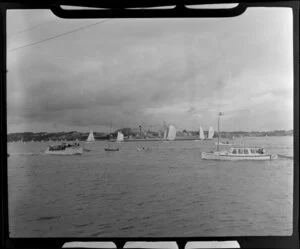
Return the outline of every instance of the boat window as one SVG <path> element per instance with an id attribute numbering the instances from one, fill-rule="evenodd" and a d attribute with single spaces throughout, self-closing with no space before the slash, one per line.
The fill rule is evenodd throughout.
<path id="1" fill-rule="evenodd" d="M 237 154 L 237 153 L 236 149 L 233 149 L 232 152 L 232 154 Z"/>
<path id="2" fill-rule="evenodd" d="M 244 154 L 249 154 L 249 153 L 248 149 L 244 149 Z"/>
<path id="3" fill-rule="evenodd" d="M 243 149 L 239 149 L 238 152 L 239 154 L 243 154 Z"/>
<path id="4" fill-rule="evenodd" d="M 251 153 L 254 154 L 256 153 L 256 150 L 255 149 L 251 149 Z"/>

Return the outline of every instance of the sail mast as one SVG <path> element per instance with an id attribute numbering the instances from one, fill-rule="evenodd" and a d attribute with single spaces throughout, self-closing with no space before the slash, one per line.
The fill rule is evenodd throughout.
<path id="1" fill-rule="evenodd" d="M 221 112 L 219 112 L 218 119 L 218 138 L 217 151 L 219 151 L 219 147 L 220 137 L 220 116 L 224 114 Z"/>
<path id="2" fill-rule="evenodd" d="M 220 127 L 220 114 L 219 112 L 218 121 L 218 138 L 217 151 L 219 151 L 219 143 L 220 139 L 219 141 Z"/>

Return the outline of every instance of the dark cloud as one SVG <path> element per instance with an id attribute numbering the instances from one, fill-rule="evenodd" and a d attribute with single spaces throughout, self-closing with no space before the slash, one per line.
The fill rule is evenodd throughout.
<path id="1" fill-rule="evenodd" d="M 243 119 L 239 128 L 249 129 L 257 124 L 261 128 L 264 123 L 276 127 L 267 121 L 271 120 L 280 126 L 285 122 L 274 120 L 270 113 L 262 117 L 259 112 L 261 99 L 266 97 L 273 108 L 281 108 L 273 104 L 274 99 L 263 95 L 267 92 L 274 94 L 283 102 L 291 96 L 290 87 L 282 86 L 281 80 L 291 81 L 291 31 L 288 33 L 290 21 L 285 21 L 286 15 L 279 12 L 268 14 L 259 10 L 237 18 L 222 20 L 158 20 L 134 22 L 133 20 L 113 20 L 83 31 L 15 53 L 8 54 L 9 67 L 8 82 L 8 119 L 11 124 L 19 124 L 23 122 L 40 124 L 51 123 L 68 127 L 107 126 L 111 121 L 118 127 L 147 123 L 155 125 L 161 124 L 163 120 L 175 123 L 184 128 L 198 127 L 200 123 L 210 124 L 215 122 L 217 112 L 225 110 L 232 119 L 224 119 L 226 129 L 236 125 L 239 117 Z M 28 43 L 93 22 L 91 19 L 74 22 L 64 20 L 58 25 L 51 24 L 48 28 L 28 34 L 19 40 Z M 22 14 L 9 16 L 9 26 L 18 26 L 21 22 L 16 21 Z M 31 18 L 26 13 L 24 19 Z M 257 121 L 258 117 L 262 119 L 261 123 Z M 269 111 L 274 114 L 279 110 Z M 16 44 L 10 40 L 11 46 Z M 247 103 L 250 99 L 254 103 Z"/>

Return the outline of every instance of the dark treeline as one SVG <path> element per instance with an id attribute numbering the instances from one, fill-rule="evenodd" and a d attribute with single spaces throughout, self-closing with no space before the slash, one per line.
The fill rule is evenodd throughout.
<path id="1" fill-rule="evenodd" d="M 31 132 L 15 133 L 11 133 L 7 135 L 7 141 L 10 142 L 22 141 L 26 142 L 31 141 L 71 141 L 78 140 L 83 141 L 87 139 L 89 133 L 87 132 L 84 133 L 75 131 L 68 132 L 41 132 L 35 133 Z M 124 134 L 125 138 L 139 139 L 143 138 L 158 138 L 162 137 L 163 133 L 162 131 L 147 131 L 136 129 L 127 128 L 123 128 L 115 131 L 110 134 L 108 133 L 94 132 L 94 136 L 96 140 L 103 140 L 112 139 L 116 138 L 118 130 Z M 241 137 L 253 137 L 276 136 L 284 136 L 293 135 L 293 130 L 286 131 L 284 130 L 276 130 L 274 131 L 255 131 L 247 132 L 243 131 L 225 132 L 226 131 L 220 132 L 220 137 L 229 139 Z M 190 131 L 184 130 L 182 131 L 177 131 L 177 137 L 194 137 L 199 136 L 199 131 Z M 217 132 L 215 132 L 214 137 L 218 136 Z"/>

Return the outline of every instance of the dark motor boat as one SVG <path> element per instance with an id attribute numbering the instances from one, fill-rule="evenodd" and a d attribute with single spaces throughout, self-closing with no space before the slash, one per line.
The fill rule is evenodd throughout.
<path id="1" fill-rule="evenodd" d="M 119 148 L 105 148 L 105 151 L 119 151 Z"/>

